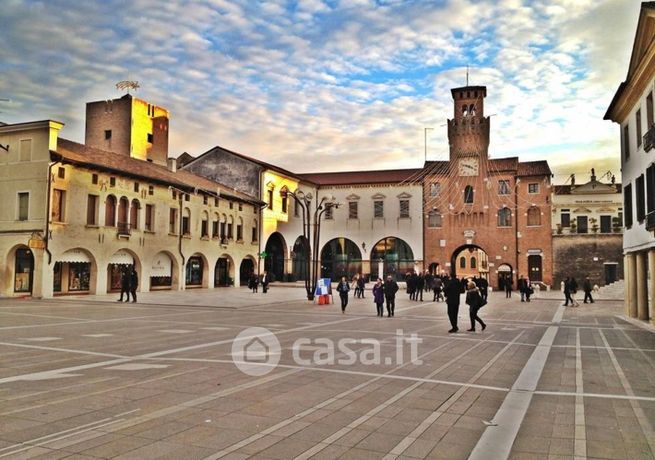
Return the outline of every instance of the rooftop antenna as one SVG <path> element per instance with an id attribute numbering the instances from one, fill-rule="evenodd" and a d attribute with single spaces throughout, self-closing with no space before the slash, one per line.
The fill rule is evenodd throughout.
<path id="1" fill-rule="evenodd" d="M 129 95 L 131 89 L 135 91 L 140 87 L 140 86 L 138 81 L 131 81 L 126 80 L 118 82 L 116 85 L 117 90 L 126 90 Z"/>

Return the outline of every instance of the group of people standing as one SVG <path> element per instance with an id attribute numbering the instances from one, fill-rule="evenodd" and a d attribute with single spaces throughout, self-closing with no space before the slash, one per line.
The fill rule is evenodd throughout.
<path id="1" fill-rule="evenodd" d="M 134 265 L 124 266 L 121 272 L 121 280 L 120 278 L 121 285 L 120 298 L 116 301 L 123 302 L 130 302 L 130 294 L 132 297 L 132 302 L 135 303 L 137 302 L 137 298 L 136 291 L 138 287 L 138 275 Z M 125 295 L 125 300 L 122 299 Z"/>
<path id="2" fill-rule="evenodd" d="M 250 288 L 253 293 L 257 293 L 259 284 L 263 285 L 262 286 L 263 293 L 267 293 L 270 280 L 267 271 L 264 271 L 262 275 L 258 276 L 255 272 L 252 272 L 249 277 L 248 284 L 249 290 Z"/>
<path id="3" fill-rule="evenodd" d="M 374 303 L 376 304 L 377 316 L 382 318 L 384 311 L 384 305 L 386 300 L 386 305 L 388 317 L 394 316 L 395 310 L 395 300 L 396 294 L 399 289 L 397 282 L 389 275 L 384 282 L 379 277 L 372 289 Z M 349 293 L 351 286 L 346 277 L 342 277 L 336 289 L 340 297 L 342 313 L 345 313 L 348 302 Z M 358 273 L 353 281 L 353 283 L 356 298 L 365 298 L 364 294 L 366 282 L 364 277 Z"/>

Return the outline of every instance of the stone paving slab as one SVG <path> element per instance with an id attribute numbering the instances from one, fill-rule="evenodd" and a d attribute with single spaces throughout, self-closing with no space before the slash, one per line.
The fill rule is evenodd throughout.
<path id="1" fill-rule="evenodd" d="M 305 301 L 303 289 L 277 287 L 264 296 L 241 288 L 143 293 L 138 304 L 120 304 L 109 296 L 32 301 L 0 299 L 0 459 L 9 458 L 235 458 L 301 459 L 308 458 L 474 458 L 483 442 L 502 448 L 504 458 L 655 458 L 655 333 L 622 319 L 623 303 L 606 301 L 562 310 L 560 300 L 543 297 L 526 304 L 493 292 L 481 315 L 489 326 L 484 332 L 468 333 L 468 308 L 460 307 L 460 334 L 449 334 L 445 303 L 411 301 L 400 291 L 395 318 L 377 318 L 371 299 L 352 299 L 344 316 L 336 305 L 320 306 Z M 280 342 L 280 365 L 264 376 L 250 376 L 240 371 L 231 360 L 234 336 L 252 326 L 269 328 Z M 354 339 L 355 362 L 324 364 L 312 362 L 320 340 L 335 342 L 345 338 Z M 413 333 L 422 340 L 416 347 L 422 363 L 398 362 L 396 338 L 398 328 L 406 338 Z M 519 390 L 530 396 L 518 416 L 498 425 L 509 401 Z M 368 348 L 363 340 L 377 340 L 381 362 L 363 363 L 358 353 Z M 525 375 L 533 375 L 534 388 L 524 390 Z M 311 363 L 297 363 L 294 351 Z M 337 348 L 334 357 L 347 356 Z M 299 338 L 309 343 L 298 347 Z M 509 429 L 513 436 L 500 436 Z M 408 344 L 402 356 L 409 357 Z"/>

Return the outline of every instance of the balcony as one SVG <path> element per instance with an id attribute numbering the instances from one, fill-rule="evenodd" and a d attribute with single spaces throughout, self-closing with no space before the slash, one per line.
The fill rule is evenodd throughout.
<path id="1" fill-rule="evenodd" d="M 129 237 L 131 234 L 130 228 L 130 224 L 125 222 L 118 222 L 117 227 L 117 231 L 118 237 Z"/>
<path id="2" fill-rule="evenodd" d="M 643 136 L 643 145 L 644 149 L 646 152 L 650 151 L 654 146 L 655 148 L 655 125 L 654 125 L 650 127 L 650 128 Z"/>
<path id="3" fill-rule="evenodd" d="M 645 216 L 646 230 L 649 231 L 655 231 L 655 211 L 651 211 Z"/>

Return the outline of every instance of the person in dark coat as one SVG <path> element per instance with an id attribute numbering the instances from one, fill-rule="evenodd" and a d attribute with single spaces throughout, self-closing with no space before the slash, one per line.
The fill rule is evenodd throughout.
<path id="1" fill-rule="evenodd" d="M 129 279 L 129 289 L 132 296 L 132 302 L 135 303 L 137 302 L 137 297 L 136 293 L 138 286 L 138 275 L 136 270 L 133 266 L 130 270 Z M 129 295 L 126 301 L 126 302 L 129 301 Z"/>
<path id="2" fill-rule="evenodd" d="M 424 276 L 419 274 L 415 274 L 416 286 L 415 296 L 414 300 L 418 300 L 423 301 L 423 292 L 425 284 L 425 280 Z"/>
<path id="3" fill-rule="evenodd" d="M 257 293 L 258 291 L 259 280 L 258 277 L 255 272 L 252 272 L 250 276 L 249 285 L 249 286 L 253 293 Z"/>
<path id="4" fill-rule="evenodd" d="M 267 271 L 264 271 L 263 276 L 262 274 L 261 282 L 263 290 L 263 293 L 267 293 L 268 288 L 269 284 L 269 277 Z"/>
<path id="5" fill-rule="evenodd" d="M 435 277 L 433 281 L 433 292 L 434 294 L 433 301 L 436 301 L 443 300 L 443 287 L 444 285 L 442 279 L 439 277 Z"/>
<path id="6" fill-rule="evenodd" d="M 360 273 L 358 278 L 357 279 L 357 286 L 359 289 L 359 294 L 361 298 L 365 298 L 365 294 L 364 296 L 366 283 L 364 276 Z"/>
<path id="7" fill-rule="evenodd" d="M 478 285 L 482 299 L 486 301 L 488 297 L 488 282 L 486 278 L 482 277 L 479 279 L 479 283 Z"/>
<path id="8" fill-rule="evenodd" d="M 479 318 L 478 313 L 479 310 L 482 306 L 482 298 L 480 294 L 478 289 L 473 281 L 469 281 L 467 285 L 466 294 L 466 298 L 465 302 L 469 305 L 469 311 L 471 324 L 471 328 L 467 330 L 470 332 L 475 332 L 476 321 L 480 323 L 482 330 L 484 331 L 487 325 Z"/>
<path id="9" fill-rule="evenodd" d="M 511 277 L 507 277 L 504 281 L 505 288 L 506 298 L 511 298 L 512 290 L 512 286 L 513 282 Z"/>
<path id="10" fill-rule="evenodd" d="M 527 289 L 527 286 L 525 278 L 521 274 L 518 280 L 517 287 L 518 291 L 519 289 L 520 297 L 520 301 L 523 302 L 525 301 L 525 297 Z"/>
<path id="11" fill-rule="evenodd" d="M 408 273 L 408 275 L 406 278 L 406 289 L 410 300 L 415 300 L 416 286 L 416 274 L 414 273 Z"/>
<path id="12" fill-rule="evenodd" d="M 588 298 L 590 303 L 594 303 L 593 297 L 592 297 L 591 293 L 592 289 L 592 285 L 588 276 L 584 280 L 583 284 L 584 298 L 583 303 L 587 303 Z"/>
<path id="13" fill-rule="evenodd" d="M 120 297 L 117 301 L 121 302 L 123 301 L 123 297 L 125 294 L 125 302 L 129 302 L 129 295 L 130 275 L 128 271 L 128 267 L 123 267 L 121 271 L 121 281 L 120 279 L 121 286 Z"/>
<path id="14" fill-rule="evenodd" d="M 569 295 L 570 297 L 574 307 L 579 307 L 579 303 L 577 300 L 576 296 L 578 288 L 578 284 L 574 277 L 571 277 L 570 279 L 569 286 L 570 284 Z"/>
<path id="15" fill-rule="evenodd" d="M 377 314 L 378 318 L 383 316 L 384 308 L 384 286 L 382 282 L 381 278 L 378 278 L 376 283 L 373 287 L 372 290 L 374 301 L 376 305 Z"/>
<path id="16" fill-rule="evenodd" d="M 346 279 L 346 277 L 342 277 L 340 282 L 338 284 L 336 289 L 340 296 L 342 313 L 345 313 L 346 308 L 348 304 L 348 293 L 350 289 L 350 285 Z"/>
<path id="17" fill-rule="evenodd" d="M 447 332 L 451 333 L 455 333 L 459 331 L 457 324 L 458 314 L 460 302 L 461 284 L 459 280 L 455 278 L 450 279 L 446 278 L 444 282 L 444 293 L 446 298 L 447 308 L 449 320 L 451 324 L 451 329 Z"/>
<path id="18" fill-rule="evenodd" d="M 395 304 L 395 297 L 397 292 L 399 288 L 397 283 L 389 274 L 384 284 L 384 295 L 385 295 L 388 317 L 394 316 Z"/>
<path id="19" fill-rule="evenodd" d="M 571 297 L 571 286 L 570 279 L 571 278 L 567 277 L 564 281 L 564 287 L 565 303 L 564 305 L 565 307 L 569 305 L 569 301 L 573 307 L 574 302 L 572 298 Z"/>

